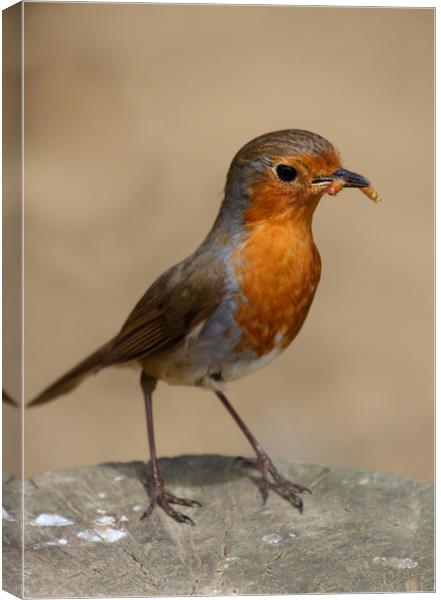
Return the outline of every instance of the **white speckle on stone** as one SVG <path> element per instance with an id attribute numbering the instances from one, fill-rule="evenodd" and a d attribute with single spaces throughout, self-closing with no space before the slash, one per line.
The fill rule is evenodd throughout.
<path id="1" fill-rule="evenodd" d="M 288 532 L 288 537 L 293 538 L 297 538 L 298 536 L 298 534 L 294 532 L 290 532 L 289 534 Z"/>
<path id="2" fill-rule="evenodd" d="M 119 520 L 122 522 L 126 522 L 130 520 L 129 519 L 126 515 L 122 515 Z"/>
<path id="3" fill-rule="evenodd" d="M 56 527 L 73 525 L 75 522 L 62 516 L 57 514 L 42 513 L 35 519 L 28 523 L 32 526 L 54 526 Z"/>
<path id="4" fill-rule="evenodd" d="M 103 516 L 97 519 L 96 519 L 95 523 L 98 525 L 110 525 L 114 524 L 116 519 L 112 516 Z"/>
<path id="5" fill-rule="evenodd" d="M 3 506 L 2 508 L 2 520 L 13 522 L 15 520 L 8 512 Z"/>
<path id="6" fill-rule="evenodd" d="M 125 537 L 127 534 L 125 531 L 109 527 L 103 530 L 91 529 L 81 531 L 77 534 L 77 538 L 85 540 L 89 542 L 104 542 L 113 543 Z"/>
<path id="7" fill-rule="evenodd" d="M 401 569 L 412 569 L 417 567 L 418 566 L 418 562 L 412 559 L 408 558 L 403 558 L 405 559 L 398 559 L 396 566 Z"/>
<path id="8" fill-rule="evenodd" d="M 101 508 L 98 508 L 97 510 L 96 508 L 96 512 L 99 514 L 106 514 L 106 510 Z"/>
<path id="9" fill-rule="evenodd" d="M 33 546 L 33 549 L 37 549 L 36 550 L 51 546 L 56 546 L 57 544 L 56 542 L 52 541 L 48 541 L 46 542 L 38 543 Z"/>
<path id="10" fill-rule="evenodd" d="M 68 541 L 64 538 L 60 538 L 59 540 L 55 541 L 48 541 L 39 543 L 34 545 L 32 549 L 41 549 L 47 547 L 55 546 L 60 545 L 64 545 L 68 544 Z"/>
<path id="11" fill-rule="evenodd" d="M 269 534 L 262 537 L 262 541 L 268 544 L 273 545 L 279 544 L 283 539 L 281 536 L 275 533 L 271 533 L 273 534 Z"/>
<path id="12" fill-rule="evenodd" d="M 369 478 L 364 478 L 359 481 L 359 485 L 362 485 L 363 486 L 369 483 Z"/>
<path id="13" fill-rule="evenodd" d="M 113 480 L 114 482 L 118 482 L 123 480 L 127 478 L 126 477 L 125 475 L 120 475 L 113 478 Z"/>
<path id="14" fill-rule="evenodd" d="M 103 492 L 99 492 L 101 493 L 98 493 L 98 497 L 101 499 L 103 499 L 107 497 L 107 493 Z"/>
<path id="15" fill-rule="evenodd" d="M 403 569 L 412 569 L 418 567 L 418 562 L 412 559 L 408 558 L 384 557 L 376 556 L 372 561 L 377 564 L 382 564 L 386 566 L 390 566 L 394 568 Z"/>
<path id="16" fill-rule="evenodd" d="M 138 504 L 136 505 L 134 505 L 132 509 L 135 512 L 140 512 L 142 510 L 142 506 Z"/>
<path id="17" fill-rule="evenodd" d="M 85 540 L 91 542 L 100 542 L 104 541 L 102 539 L 94 530 L 89 529 L 87 530 L 81 531 L 77 533 L 77 538 Z"/>
<path id="18" fill-rule="evenodd" d="M 225 561 L 223 566 L 224 570 L 228 569 L 232 563 L 233 563 L 240 560 L 239 557 L 235 556 L 230 556 L 232 557 L 226 557 Z"/>
<path id="19" fill-rule="evenodd" d="M 110 527 L 108 528 L 102 532 L 100 532 L 101 537 L 105 540 L 104 541 L 112 543 L 117 541 L 125 537 L 128 534 L 124 531 L 119 529 L 111 528 Z"/>

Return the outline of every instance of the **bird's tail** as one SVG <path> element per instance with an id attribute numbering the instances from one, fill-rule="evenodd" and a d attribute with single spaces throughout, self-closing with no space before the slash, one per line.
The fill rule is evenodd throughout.
<path id="1" fill-rule="evenodd" d="M 79 384 L 83 379 L 89 375 L 97 373 L 103 366 L 103 360 L 111 346 L 114 340 L 111 340 L 66 373 L 45 389 L 28 404 L 27 407 L 35 406 L 43 404 L 69 392 Z"/>
<path id="2" fill-rule="evenodd" d="M 17 402 L 2 388 L 2 401 L 6 403 L 17 407 L 19 406 Z"/>

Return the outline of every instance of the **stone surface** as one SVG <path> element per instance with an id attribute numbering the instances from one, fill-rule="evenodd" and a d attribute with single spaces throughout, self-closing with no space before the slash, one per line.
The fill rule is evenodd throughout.
<path id="1" fill-rule="evenodd" d="M 217 456 L 185 456 L 161 461 L 161 467 L 169 488 L 178 495 L 201 500 L 203 507 L 185 509 L 196 523 L 195 527 L 177 524 L 157 508 L 148 520 L 139 521 L 148 500 L 142 483 L 145 467 L 144 463 L 108 464 L 48 473 L 25 482 L 25 567 L 24 594 L 28 597 L 51 597 L 268 594 L 347 592 L 429 591 L 434 589 L 433 488 L 429 484 L 374 472 L 329 468 L 319 465 L 277 462 L 279 468 L 288 477 L 311 488 L 313 493 L 305 496 L 305 510 L 303 516 L 273 491 L 264 508 L 256 483 L 256 474 L 239 466 L 232 458 Z M 3 512 L 4 551 L 4 589 L 16 593 L 20 592 L 20 538 L 16 510 L 20 486 L 12 477 L 4 480 Z"/>

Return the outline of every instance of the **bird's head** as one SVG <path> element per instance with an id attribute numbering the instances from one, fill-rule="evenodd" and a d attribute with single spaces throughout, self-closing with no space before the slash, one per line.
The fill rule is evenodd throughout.
<path id="1" fill-rule="evenodd" d="M 328 192 L 334 195 L 344 187 L 366 188 L 371 184 L 366 178 L 343 168 L 339 154 L 332 144 L 319 135 L 305 130 L 290 129 L 265 134 L 254 139 L 241 148 L 232 161 L 227 177 L 224 208 L 236 222 L 240 214 L 241 223 L 250 224 L 283 217 L 305 219 L 310 222 L 314 210 L 324 192 Z"/>

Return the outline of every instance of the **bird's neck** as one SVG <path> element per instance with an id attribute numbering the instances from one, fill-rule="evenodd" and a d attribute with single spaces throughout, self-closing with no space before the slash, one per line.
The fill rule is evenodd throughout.
<path id="1" fill-rule="evenodd" d="M 269 229 L 291 231 L 294 236 L 312 240 L 312 219 L 322 194 L 306 197 L 294 198 L 269 193 L 273 190 L 267 190 L 261 188 L 253 191 L 253 199 L 248 195 L 237 196 L 233 198 L 228 195 L 225 197 L 213 226 L 205 241 L 219 241 L 219 238 L 225 242 L 229 239 L 246 237 L 255 229 Z"/>
<path id="2" fill-rule="evenodd" d="M 316 250 L 313 237 L 312 226 L 313 207 L 309 204 L 304 204 L 291 211 L 275 215 L 263 220 L 246 222 L 245 227 L 246 235 L 245 247 L 256 256 L 256 262 L 272 264 L 273 271 L 279 273 L 285 269 L 291 270 L 293 264 L 297 266 L 300 278 L 303 266 L 308 269 L 311 262 L 315 260 Z"/>
<path id="3" fill-rule="evenodd" d="M 317 196 L 309 199 L 297 199 L 288 203 L 281 204 L 278 210 L 274 210 L 270 213 L 265 205 L 258 207 L 254 203 L 245 213 L 245 221 L 244 226 L 249 238 L 257 238 L 262 247 L 268 246 L 275 249 L 270 254 L 277 252 L 283 247 L 288 254 L 292 251 L 308 253 L 314 244 L 312 230 L 312 218 L 321 196 Z"/>

